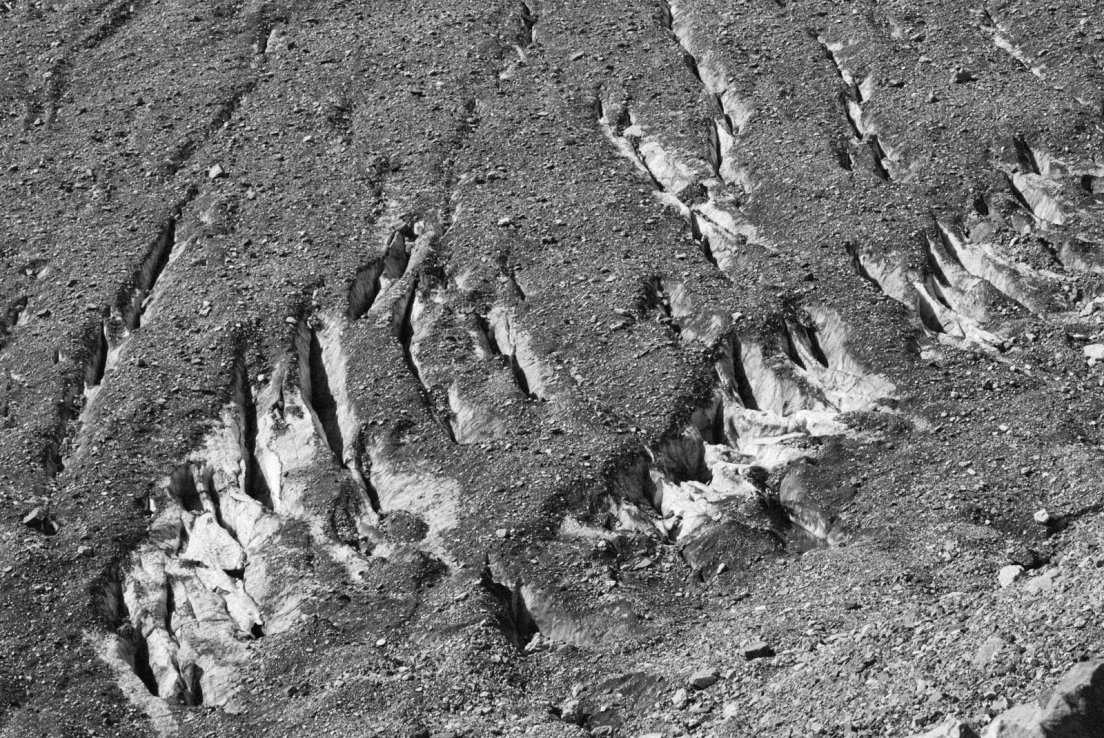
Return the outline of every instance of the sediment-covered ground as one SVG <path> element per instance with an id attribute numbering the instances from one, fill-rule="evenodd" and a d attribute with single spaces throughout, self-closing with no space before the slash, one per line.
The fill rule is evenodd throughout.
<path id="1" fill-rule="evenodd" d="M 944 735 L 1099 735 L 1104 563 L 1104 19 L 1096 2 L 831 2 L 815 0 L 230 1 L 0 2 L 0 735 L 905 736 L 943 726 Z"/>

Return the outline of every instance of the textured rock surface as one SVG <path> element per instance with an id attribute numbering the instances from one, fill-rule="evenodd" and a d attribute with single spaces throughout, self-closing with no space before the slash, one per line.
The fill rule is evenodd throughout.
<path id="1" fill-rule="evenodd" d="M 1104 650 L 1100 611 L 1104 311 L 1104 27 L 1097 4 L 718 0 L 358 2 L 0 0 L 0 722 L 0 735 L 644 735 L 911 735 L 954 721 L 979 734 Z M 1030 710 L 1032 722 L 1089 720 L 1096 701 L 1083 696 Z"/>

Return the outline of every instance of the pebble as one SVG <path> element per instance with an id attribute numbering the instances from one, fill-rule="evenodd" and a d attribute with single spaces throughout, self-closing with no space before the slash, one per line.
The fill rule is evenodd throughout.
<path id="1" fill-rule="evenodd" d="M 208 171 L 207 174 L 208 178 L 213 180 L 222 177 L 226 176 L 226 173 L 222 166 L 218 164 L 214 164 Z"/>
<path id="2" fill-rule="evenodd" d="M 1051 521 L 1051 517 L 1048 511 L 1044 508 L 1035 512 L 1033 517 L 1036 523 L 1042 525 L 1046 525 Z"/>

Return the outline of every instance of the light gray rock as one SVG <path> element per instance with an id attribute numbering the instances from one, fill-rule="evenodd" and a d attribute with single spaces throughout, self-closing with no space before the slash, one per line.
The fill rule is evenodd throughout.
<path id="1" fill-rule="evenodd" d="M 1052 590 L 1055 586 L 1059 574 L 1056 569 L 1050 569 L 1043 573 L 1029 579 L 1024 586 L 1025 589 L 1029 594 L 1036 595 Z"/>
<path id="2" fill-rule="evenodd" d="M 1088 358 L 1097 361 L 1104 361 L 1104 344 L 1090 344 L 1083 347 L 1083 353 Z"/>
<path id="3" fill-rule="evenodd" d="M 204 513 L 196 518 L 191 529 L 188 544 L 182 559 L 199 562 L 211 568 L 225 570 L 236 570 L 244 568 L 246 559 L 245 552 L 229 532 L 220 526 L 212 513 Z"/>
<path id="4" fill-rule="evenodd" d="M 984 666 L 990 663 L 1003 648 L 1006 642 L 998 636 L 991 636 L 984 642 L 979 647 L 975 653 L 973 660 L 974 665 L 980 667 Z"/>
<path id="5" fill-rule="evenodd" d="M 702 690 L 711 686 L 717 682 L 719 678 L 719 672 L 715 669 L 704 669 L 696 671 L 692 674 L 689 680 L 690 686 L 698 690 Z"/>
<path id="6" fill-rule="evenodd" d="M 1000 569 L 998 573 L 998 580 L 1001 588 L 1006 588 L 1015 582 L 1024 571 L 1023 567 L 1018 565 L 1008 565 Z"/>

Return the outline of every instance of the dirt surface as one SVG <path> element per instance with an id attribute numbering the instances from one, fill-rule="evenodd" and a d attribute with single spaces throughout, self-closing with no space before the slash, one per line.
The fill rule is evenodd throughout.
<path id="1" fill-rule="evenodd" d="M 297 2 L 0 2 L 0 735 L 909 736 L 954 718 L 979 731 L 1008 708 L 1048 692 L 1073 665 L 1102 655 L 1104 336 L 1104 24 L 1097 3 L 818 2 L 811 0 Z"/>

